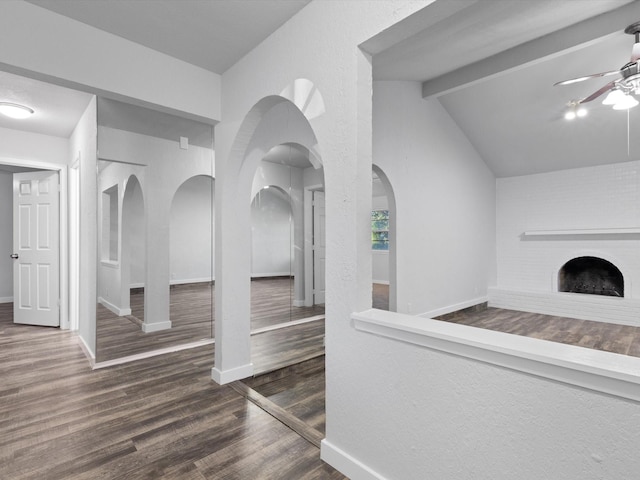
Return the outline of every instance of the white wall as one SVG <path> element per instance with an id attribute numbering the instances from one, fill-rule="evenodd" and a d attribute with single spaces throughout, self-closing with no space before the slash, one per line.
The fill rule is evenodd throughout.
<path id="1" fill-rule="evenodd" d="M 261 277 L 291 275 L 293 269 L 293 220 L 291 206 L 288 194 L 275 188 L 267 188 L 258 192 L 251 205 L 252 264 L 252 277 Z"/>
<path id="2" fill-rule="evenodd" d="M 9 129 L 0 127 L 0 163 L 19 164 L 23 163 L 36 168 L 38 162 L 56 166 L 68 164 L 68 140 L 63 138 Z M 9 255 L 13 253 L 12 220 L 13 216 L 12 209 L 13 202 L 12 185 L 12 173 L 0 171 L 0 194 L 1 198 L 0 211 L 0 223 L 3 227 L 0 236 L 0 301 L 12 301 L 13 293 L 13 265 Z"/>
<path id="3" fill-rule="evenodd" d="M 497 284 L 499 288 L 551 292 L 559 270 L 565 262 L 574 257 L 588 254 L 594 256 L 603 255 L 630 275 L 625 279 L 625 295 L 640 299 L 640 240 L 638 236 L 621 239 L 603 237 L 526 239 L 521 237 L 525 231 L 552 230 L 635 228 L 640 227 L 640 160 L 604 166 L 591 167 L 519 177 L 503 178 L 497 180 L 497 259 L 498 271 Z"/>
<path id="4" fill-rule="evenodd" d="M 374 162 L 387 176 L 395 193 L 396 206 L 397 258 L 397 295 L 399 312 L 430 316 L 435 312 L 451 311 L 486 300 L 488 287 L 495 284 L 495 177 L 460 130 L 437 100 L 422 100 L 419 82 L 374 82 L 374 139 L 373 146 Z"/>
<path id="5" fill-rule="evenodd" d="M 137 99 L 137 103 L 167 111 L 181 111 L 196 119 L 207 119 L 218 120 L 220 116 L 220 76 L 208 71 L 125 39 L 20 0 L 5 0 L 0 3 L 0 62 L 5 70 L 36 77 L 43 80 L 121 100 Z"/>
<path id="6" fill-rule="evenodd" d="M 578 234 L 580 230 L 612 231 L 640 226 L 640 160 L 622 163 L 525 176 L 499 179 L 497 183 L 497 286 L 490 291 L 490 305 L 498 307 L 590 320 L 640 326 L 640 234 L 613 233 L 597 235 Z M 624 298 L 583 295 L 558 292 L 558 272 L 567 261 L 580 256 L 602 257 L 617 266 L 623 274 L 625 286 Z M 526 232 L 565 231 L 566 235 L 522 235 Z"/>
<path id="7" fill-rule="evenodd" d="M 106 127 L 98 127 L 100 159 L 115 161 L 105 172 L 114 178 L 101 178 L 107 187 L 116 182 L 122 186 L 127 177 L 137 169 L 141 169 L 145 172 L 138 175 L 142 188 L 145 208 L 144 226 L 146 238 L 145 285 L 145 315 L 143 330 L 147 332 L 170 328 L 169 311 L 169 283 L 171 274 L 170 259 L 171 206 L 175 193 L 182 184 L 192 177 L 200 175 L 214 176 L 214 158 L 212 149 L 190 145 L 186 150 L 180 148 L 178 138 L 174 141 L 138 134 Z M 111 291 L 117 291 L 115 283 Z M 127 307 L 121 304 L 116 306 L 120 308 Z M 108 173 L 111 168 L 115 174 Z M 115 282 L 120 278 L 117 274 Z"/>
<path id="8" fill-rule="evenodd" d="M 341 465 L 349 478 L 420 480 L 426 479 L 521 480 L 559 479 L 569 480 L 634 479 L 640 466 L 640 457 L 636 453 L 640 432 L 637 376 L 627 384 L 629 397 L 609 395 L 605 378 L 599 385 L 604 391 L 596 391 L 532 374 L 525 368 L 519 371 L 517 367 L 527 365 L 521 357 L 508 360 L 514 368 L 506 368 L 462 355 L 467 353 L 462 343 L 447 344 L 446 338 L 456 338 L 456 331 L 466 330 L 464 336 L 474 353 L 485 359 L 492 358 L 479 353 L 487 341 L 496 341 L 500 347 L 511 347 L 505 337 L 516 337 L 518 347 L 543 341 L 484 330 L 479 334 L 474 333 L 475 328 L 433 321 L 431 349 L 361 331 L 357 339 L 359 360 L 349 367 L 349 377 L 369 380 L 355 382 L 357 386 L 341 393 L 350 400 L 341 403 L 332 420 L 350 429 L 326 437 L 338 454 L 346 452 L 350 455 Z M 596 352 L 599 361 L 638 370 L 638 358 L 625 358 L 629 362 L 617 362 L 608 352 Z M 587 350 L 569 346 L 565 364 L 590 358 Z M 405 321 L 400 315 L 387 314 L 392 325 Z M 583 372 L 574 371 L 568 374 L 570 381 L 580 381 Z M 541 363 L 536 372 L 550 371 L 549 364 Z M 498 348 L 493 354 L 498 358 L 506 350 Z M 332 459 L 345 460 L 330 450 Z M 435 333 L 444 333 L 444 340 Z"/>
<path id="9" fill-rule="evenodd" d="M 78 311 L 79 317 L 78 334 L 87 352 L 91 357 L 95 358 L 96 333 L 97 251 L 97 218 L 96 214 L 97 204 L 96 182 L 97 150 L 97 114 L 96 101 L 94 97 L 90 102 L 69 139 L 67 157 L 74 161 L 80 157 L 79 175 L 80 191 L 80 205 L 79 224 L 80 230 L 79 247 L 80 251 L 79 262 L 79 283 L 80 287 L 78 303 Z"/>
<path id="10" fill-rule="evenodd" d="M 214 180 L 208 176 L 196 176 L 186 181 L 175 194 L 171 208 L 170 245 L 170 261 L 171 283 L 175 284 L 208 281 L 213 280 L 214 220 L 215 220 L 213 198 L 214 192 Z"/>
<path id="11" fill-rule="evenodd" d="M 22 131 L 3 128 L 0 127 L 0 163 L 2 163 L 2 158 L 15 161 L 24 160 L 40 162 L 44 162 L 57 165 L 66 165 L 69 163 L 68 150 L 70 141 L 64 138 Z"/>
<path id="12" fill-rule="evenodd" d="M 12 182 L 13 178 L 12 173 L 8 172 L 0 171 L 0 225 L 4 226 L 0 230 L 0 303 L 5 302 L 11 302 L 13 297 L 13 262 L 8 255 L 13 254 L 13 234 L 12 221 L 13 189 Z"/>

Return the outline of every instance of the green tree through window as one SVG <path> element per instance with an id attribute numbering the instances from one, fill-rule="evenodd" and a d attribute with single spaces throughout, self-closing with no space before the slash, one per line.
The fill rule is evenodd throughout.
<path id="1" fill-rule="evenodd" d="M 388 210 L 373 210 L 371 213 L 371 223 L 372 235 L 371 237 L 373 250 L 389 250 L 389 214 Z"/>

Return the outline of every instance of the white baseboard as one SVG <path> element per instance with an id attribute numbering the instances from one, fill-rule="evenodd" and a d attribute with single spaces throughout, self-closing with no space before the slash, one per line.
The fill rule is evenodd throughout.
<path id="1" fill-rule="evenodd" d="M 292 276 L 294 275 L 290 272 L 289 271 L 285 272 L 263 273 L 253 273 L 251 274 L 251 278 L 258 278 L 279 277 L 287 277 Z"/>
<path id="2" fill-rule="evenodd" d="M 144 321 L 142 324 L 142 331 L 145 333 L 149 333 L 164 330 L 171 329 L 172 325 L 172 321 L 165 321 L 163 322 L 145 323 Z"/>
<path id="3" fill-rule="evenodd" d="M 131 315 L 131 310 L 130 308 L 126 309 L 123 309 L 113 304 L 105 299 L 101 297 L 98 297 L 98 303 L 102 304 L 105 307 L 114 313 L 119 316 Z"/>
<path id="4" fill-rule="evenodd" d="M 12 303 L 14 299 L 12 295 L 11 297 L 0 297 L 0 303 Z"/>
<path id="5" fill-rule="evenodd" d="M 180 279 L 174 279 L 170 280 L 169 285 L 179 285 L 195 283 L 206 283 L 215 281 L 215 278 L 211 277 L 204 277 L 200 278 Z M 139 288 L 144 288 L 146 284 L 142 283 L 130 283 L 130 289 Z"/>
<path id="6" fill-rule="evenodd" d="M 596 295 L 578 294 L 563 292 L 542 292 L 507 290 L 496 288 L 489 288 L 489 306 L 493 307 L 579 319 L 633 326 L 640 326 L 640 299 L 624 298 Z"/>
<path id="7" fill-rule="evenodd" d="M 344 451 L 332 444 L 326 438 L 321 441 L 321 459 L 325 462 L 332 466 L 349 478 L 361 480 L 386 480 L 384 477 L 366 465 L 348 454 Z"/>
<path id="8" fill-rule="evenodd" d="M 252 363 L 244 365 L 227 370 L 222 371 L 215 367 L 212 368 L 211 373 L 211 377 L 214 381 L 220 385 L 223 385 L 234 381 L 239 380 L 253 376 L 254 368 Z"/>
<path id="9" fill-rule="evenodd" d="M 390 282 L 387 280 L 377 280 L 376 279 L 372 280 L 373 285 L 374 284 L 389 285 L 390 285 Z"/>
<path id="10" fill-rule="evenodd" d="M 484 297 L 479 297 L 462 302 L 423 313 L 416 316 L 427 318 L 432 318 L 454 312 L 477 305 L 488 301 L 488 296 L 482 296 Z"/>
<path id="11" fill-rule="evenodd" d="M 293 306 L 296 307 L 304 307 L 305 305 L 305 300 L 294 300 L 293 302 Z"/>
<path id="12" fill-rule="evenodd" d="M 87 344 L 82 336 L 78 335 L 77 336 L 78 342 L 81 349 L 89 361 L 92 368 L 95 363 L 95 355 L 93 351 Z"/>
<path id="13" fill-rule="evenodd" d="M 93 364 L 93 370 L 106 368 L 131 362 L 166 354 L 213 344 L 215 343 L 215 339 L 206 339 L 197 341 L 175 346 L 167 347 L 138 354 L 122 357 Z"/>

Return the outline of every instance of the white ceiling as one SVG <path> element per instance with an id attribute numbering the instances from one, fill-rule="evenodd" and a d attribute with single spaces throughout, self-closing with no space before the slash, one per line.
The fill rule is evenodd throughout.
<path id="1" fill-rule="evenodd" d="M 0 71 L 0 101 L 21 104 L 34 109 L 35 113 L 27 119 L 22 120 L 12 119 L 0 114 L 0 127 L 42 134 L 68 138 L 72 132 L 91 99 L 91 95 L 12 74 Z"/>
<path id="2" fill-rule="evenodd" d="M 28 0 L 29 2 L 68 17 L 219 74 L 224 72 L 312 0 L 113 0 Z"/>
<path id="3" fill-rule="evenodd" d="M 630 131 L 627 122 L 627 112 L 616 111 L 601 105 L 602 98 L 588 104 L 588 117 L 569 122 L 562 118 L 567 102 L 585 97 L 612 79 L 597 79 L 574 85 L 552 87 L 555 82 L 588 74 L 618 69 L 629 60 L 634 38 L 621 32 L 627 25 L 640 20 L 640 2 L 600 0 L 540 1 L 462 0 L 456 3 L 444 3 L 450 10 L 436 9 L 429 16 L 429 7 L 420 12 L 429 27 L 422 30 L 414 28 L 412 35 L 373 56 L 374 78 L 378 80 L 423 80 L 423 90 L 437 97 L 497 177 L 515 176 L 640 159 L 640 136 L 633 134 L 635 125 L 640 124 L 640 107 L 629 111 Z M 383 41 L 375 38 L 372 49 Z"/>
<path id="4" fill-rule="evenodd" d="M 628 58 L 633 38 L 620 33 L 626 25 L 640 19 L 640 2 L 625 0 L 438 0 L 426 8 L 362 45 L 373 53 L 374 79 L 427 80 L 437 87 L 439 99 L 497 176 L 511 176 L 640 158 L 640 141 L 630 134 L 630 156 L 627 155 L 627 121 L 625 112 L 614 112 L 593 101 L 588 117 L 570 124 L 561 119 L 563 106 L 571 100 L 584 96 L 604 83 L 596 80 L 574 86 L 550 87 L 556 81 L 589 73 L 619 68 Z M 219 73 L 223 72 L 305 5 L 309 0 L 235 0 L 221 1 L 199 0 L 30 0 L 35 4 Z M 83 94 L 3 73 L 0 79 L 0 100 L 29 103 L 44 115 L 37 122 L 0 125 L 67 137 L 80 114 L 78 108 L 72 113 L 69 106 L 85 107 L 89 97 Z M 537 38 L 581 23 L 588 25 L 570 38 L 568 46 L 561 37 L 539 42 Z M 619 7 L 627 8 L 628 14 L 597 22 L 605 13 Z M 640 107 L 630 112 L 631 126 L 640 122 Z M 269 160 L 283 163 L 274 152 Z"/>

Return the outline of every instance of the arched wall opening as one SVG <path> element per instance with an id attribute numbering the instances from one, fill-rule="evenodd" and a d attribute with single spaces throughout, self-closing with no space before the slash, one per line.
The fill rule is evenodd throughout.
<path id="1" fill-rule="evenodd" d="M 190 329 L 190 338 L 210 338 L 214 335 L 212 330 L 214 287 L 214 232 L 215 210 L 214 202 L 215 188 L 215 179 L 209 175 L 195 175 L 184 181 L 177 189 L 171 201 L 169 237 L 170 301 L 170 319 L 174 328 L 179 327 Z"/>
<path id="2" fill-rule="evenodd" d="M 120 267 L 121 279 L 121 304 L 125 310 L 141 324 L 144 320 L 144 306 L 146 263 L 146 249 L 145 210 L 144 197 L 141 184 L 136 175 L 131 175 L 124 181 L 124 192 L 122 202 L 121 263 Z"/>
<path id="3" fill-rule="evenodd" d="M 372 209 L 372 256 L 373 298 L 374 308 L 382 308 L 386 305 L 389 311 L 397 312 L 397 269 L 396 264 L 397 252 L 396 207 L 395 195 L 391 183 L 383 170 L 375 164 L 372 167 L 373 185 L 372 190 L 373 194 Z M 386 212 L 386 225 L 382 222 L 386 230 L 388 244 L 386 249 L 375 250 L 374 242 L 376 234 L 376 220 L 374 216 L 376 212 Z M 386 288 L 384 282 L 388 283 Z"/>
<path id="4" fill-rule="evenodd" d="M 221 284 L 216 297 L 216 365 L 212 371 L 213 379 L 222 384 L 254 373 L 250 350 L 251 312 L 251 236 L 247 234 L 251 227 L 251 202 L 253 194 L 264 186 L 256 184 L 256 174 L 265 158 L 274 147 L 294 145 L 305 152 L 310 166 L 307 172 L 301 173 L 301 178 L 317 182 L 318 170 L 322 165 L 318 151 L 317 139 L 306 117 L 291 101 L 279 96 L 270 96 L 262 99 L 246 115 L 225 160 L 216 167 L 219 173 L 216 187 L 216 204 L 234 205 L 220 210 L 216 218 L 216 243 L 225 254 L 216 251 L 216 277 Z M 304 188 L 299 203 L 304 203 Z M 292 196 L 294 212 L 297 199 Z M 228 375 L 223 372 L 231 370 Z"/>

